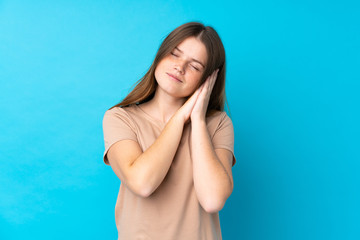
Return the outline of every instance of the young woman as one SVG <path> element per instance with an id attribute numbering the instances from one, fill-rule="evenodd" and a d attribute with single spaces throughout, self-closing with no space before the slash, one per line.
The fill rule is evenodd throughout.
<path id="1" fill-rule="evenodd" d="M 222 239 L 218 213 L 223 207 L 233 188 L 232 167 L 235 163 L 233 126 L 230 119 L 224 111 L 225 95 L 225 51 L 219 36 L 213 28 L 196 22 L 191 22 L 180 26 L 168 35 L 161 45 L 150 69 L 123 101 L 106 111 L 103 121 L 103 127 L 105 144 L 104 161 L 110 166 L 121 181 L 115 212 L 116 225 L 118 230 L 118 239 L 125 240 L 139 239 L 174 240 Z"/>

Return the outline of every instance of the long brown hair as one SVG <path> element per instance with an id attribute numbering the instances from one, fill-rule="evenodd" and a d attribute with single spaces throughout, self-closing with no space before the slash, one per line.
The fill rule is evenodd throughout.
<path id="1" fill-rule="evenodd" d="M 207 112 L 209 113 L 217 110 L 223 112 L 226 99 L 225 94 L 225 73 L 226 69 L 225 60 L 225 49 L 219 36 L 215 30 L 210 26 L 205 26 L 201 23 L 197 22 L 189 22 L 178 27 L 169 34 L 164 40 L 161 45 L 151 66 L 147 72 L 136 84 L 133 90 L 119 103 L 110 108 L 127 106 L 146 102 L 153 98 L 157 87 L 157 83 L 154 76 L 155 70 L 159 62 L 179 45 L 184 40 L 189 37 L 196 37 L 205 45 L 208 57 L 206 66 L 201 80 L 198 86 L 200 86 L 213 71 L 219 68 L 218 76 L 210 97 Z"/>

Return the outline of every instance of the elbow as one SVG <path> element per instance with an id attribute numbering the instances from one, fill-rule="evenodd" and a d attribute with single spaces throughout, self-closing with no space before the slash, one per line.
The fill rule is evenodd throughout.
<path id="1" fill-rule="evenodd" d="M 152 193 L 152 191 L 150 191 L 144 188 L 140 189 L 142 188 L 135 188 L 133 187 L 129 189 L 133 192 L 133 193 L 139 197 L 144 198 L 148 198 Z"/>
<path id="2" fill-rule="evenodd" d="M 111 166 L 113 170 L 120 180 L 122 185 L 132 192 L 134 194 L 139 197 L 146 198 L 150 196 L 156 189 L 151 183 L 151 180 L 150 180 L 145 177 L 140 177 L 146 175 L 144 174 L 139 173 L 139 171 L 134 171 L 132 167 L 130 166 L 129 166 L 125 168 L 124 166 L 122 170 L 120 167 L 116 162 L 113 162 L 109 161 Z"/>
<path id="3" fill-rule="evenodd" d="M 133 193 L 142 198 L 148 198 L 154 191 L 154 189 L 152 187 L 145 183 L 146 184 L 138 182 L 134 184 L 133 185 L 132 187 Z"/>
<path id="4" fill-rule="evenodd" d="M 201 204 L 204 210 L 208 213 L 216 213 L 220 211 L 224 207 L 226 199 L 222 200 L 216 200 L 213 198 L 206 201 L 202 204 Z"/>
<path id="5" fill-rule="evenodd" d="M 203 205 L 204 210 L 208 213 L 216 213 L 220 211 L 220 209 L 221 211 L 223 207 L 225 202 L 223 203 L 218 203 L 208 204 L 204 204 L 204 207 Z"/>
<path id="6" fill-rule="evenodd" d="M 224 195 L 210 196 L 207 197 L 203 200 L 201 204 L 204 210 L 208 213 L 214 213 L 218 212 L 222 210 L 229 196 L 231 195 L 232 191 L 232 186 L 227 193 L 224 193 Z"/>
<path id="7" fill-rule="evenodd" d="M 144 187 L 141 189 L 139 189 L 137 195 L 140 197 L 145 198 L 147 198 L 154 192 L 152 191 L 148 188 L 144 188 Z"/>

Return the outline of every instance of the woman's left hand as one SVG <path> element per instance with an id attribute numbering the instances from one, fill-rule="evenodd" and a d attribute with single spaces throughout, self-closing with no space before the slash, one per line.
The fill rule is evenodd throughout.
<path id="1" fill-rule="evenodd" d="M 191 113 L 191 120 L 194 121 L 199 121 L 197 120 L 205 121 L 206 114 L 209 101 L 212 91 L 213 88 L 216 81 L 219 69 L 217 69 L 212 73 L 200 87 L 200 92 L 193 109 Z"/>

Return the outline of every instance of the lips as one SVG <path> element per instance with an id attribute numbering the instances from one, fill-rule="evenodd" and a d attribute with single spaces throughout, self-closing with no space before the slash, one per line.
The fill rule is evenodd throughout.
<path id="1" fill-rule="evenodd" d="M 173 79 L 179 82 L 184 82 L 178 78 L 174 75 L 169 73 L 165 73 Z"/>

